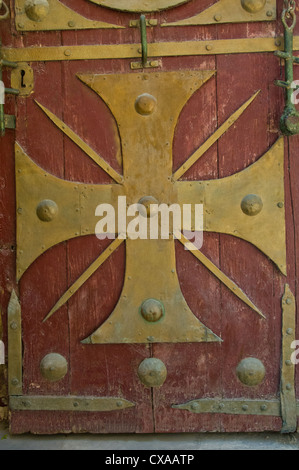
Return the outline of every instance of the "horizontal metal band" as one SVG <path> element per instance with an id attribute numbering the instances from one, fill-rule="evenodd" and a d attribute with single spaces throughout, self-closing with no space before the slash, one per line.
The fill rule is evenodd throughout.
<path id="1" fill-rule="evenodd" d="M 13 411 L 23 411 L 27 410 L 36 411 L 77 411 L 106 412 L 116 410 L 120 410 L 136 406 L 135 404 L 123 398 L 107 397 L 87 397 L 65 396 L 10 396 L 9 408 Z M 189 411 L 193 413 L 216 413 L 240 415 L 250 415 L 281 416 L 281 406 L 279 400 L 257 400 L 235 399 L 231 400 L 214 398 L 216 399 L 201 399 L 188 402 L 184 404 L 172 405 L 173 408 Z M 299 416 L 299 402 L 297 399 L 297 416 Z"/>
<path id="2" fill-rule="evenodd" d="M 23 410 L 38 411 L 46 410 L 51 411 L 76 411 L 105 412 L 117 410 L 121 410 L 135 406 L 135 404 L 123 398 L 111 397 L 88 397 L 66 396 L 32 396 L 10 396 L 9 403 L 10 409 L 14 411 L 25 411 Z"/>
<path id="3" fill-rule="evenodd" d="M 280 37 L 275 38 L 267 37 L 262 38 L 248 38 L 202 41 L 164 42 L 148 44 L 148 57 L 194 56 L 243 53 L 250 53 L 273 52 L 279 50 L 283 50 L 283 39 Z M 3 55 L 6 60 L 17 62 L 52 61 L 75 60 L 125 59 L 141 58 L 140 44 L 119 44 L 115 45 L 84 45 L 70 46 L 48 47 L 8 48 L 3 48 Z M 294 50 L 299 50 L 299 36 L 294 36 Z"/>
<path id="4" fill-rule="evenodd" d="M 193 400 L 183 404 L 173 405 L 172 408 L 180 409 L 189 411 L 193 413 L 216 413 L 240 415 L 254 415 L 277 416 L 281 416 L 281 406 L 279 400 L 254 400 L 238 399 L 234 400 L 220 399 L 200 399 L 198 400 Z"/>

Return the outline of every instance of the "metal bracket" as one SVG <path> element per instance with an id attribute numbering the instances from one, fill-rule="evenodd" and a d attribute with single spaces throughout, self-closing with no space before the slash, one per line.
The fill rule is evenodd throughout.
<path id="1" fill-rule="evenodd" d="M 142 14 L 139 20 L 130 20 L 130 27 L 139 27 L 141 36 L 141 47 L 138 51 L 142 56 L 141 62 L 131 62 L 131 69 L 154 68 L 161 66 L 161 61 L 157 60 L 152 60 L 148 61 L 148 53 L 147 30 L 147 26 L 157 26 L 157 20 L 146 19 L 145 15 Z"/>
<path id="2" fill-rule="evenodd" d="M 158 24 L 158 20 L 156 19 L 146 19 L 146 26 L 149 27 L 157 26 Z M 129 25 L 129 27 L 135 27 L 139 28 L 140 26 L 140 20 L 130 20 Z"/>

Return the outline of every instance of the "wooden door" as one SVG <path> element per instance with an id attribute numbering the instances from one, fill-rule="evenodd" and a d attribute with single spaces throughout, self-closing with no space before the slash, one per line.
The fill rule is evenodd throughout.
<path id="1" fill-rule="evenodd" d="M 283 48 L 282 1 L 183 1 L 125 2 L 126 8 L 113 1 L 89 0 L 38 1 L 32 8 L 23 0 L 10 1 L 10 18 L 0 21 L 4 58 L 17 64 L 17 69 L 4 68 L 3 80 L 20 88 L 20 96 L 6 95 L 5 114 L 16 116 L 16 130 L 8 129 L 1 139 L 1 307 L 4 343 L 7 351 L 10 428 L 12 433 L 29 432 L 50 434 L 64 432 L 124 433 L 296 431 L 295 363 L 291 359 L 295 339 L 296 245 L 298 235 L 297 136 L 284 137 L 278 127 L 284 104 L 284 91 L 275 85 L 275 79 L 284 79 L 284 65 L 273 52 Z M 98 238 L 95 234 L 97 205 L 104 203 L 116 208 L 119 197 L 127 197 L 125 204 L 203 204 L 203 244 L 199 249 L 187 250 L 188 235 L 178 239 L 171 229 L 169 239 Z M 295 30 L 295 48 L 299 46 Z"/>

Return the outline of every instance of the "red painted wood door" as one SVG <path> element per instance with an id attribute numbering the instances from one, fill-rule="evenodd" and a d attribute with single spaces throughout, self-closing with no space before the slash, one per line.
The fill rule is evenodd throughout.
<path id="1" fill-rule="evenodd" d="M 13 374 L 17 369 L 14 356 L 8 357 L 10 400 L 10 426 L 13 433 L 33 432 L 50 434 L 62 432 L 129 433 L 281 431 L 289 413 L 283 409 L 294 405 L 294 396 L 285 398 L 281 363 L 284 341 L 282 330 L 285 285 L 289 286 L 291 303 L 296 293 L 296 241 L 298 236 L 297 209 L 298 204 L 297 169 L 298 137 L 282 138 L 278 122 L 284 106 L 283 91 L 273 82 L 284 77 L 284 68 L 274 53 L 263 49 L 263 39 L 283 36 L 280 15 L 284 4 L 277 0 L 277 17 L 269 7 L 268 20 L 231 23 L 229 14 L 225 23 L 216 14 L 212 24 L 162 27 L 163 24 L 190 18 L 207 9 L 212 2 L 195 0 L 146 14 L 147 19 L 157 20 L 157 25 L 147 27 L 149 61 L 159 60 L 158 67 L 132 69 L 132 62 L 140 61 L 140 55 L 126 54 L 121 47 L 140 43 L 140 28 L 130 27 L 130 20 L 139 20 L 140 12 L 117 11 L 88 1 L 64 0 L 60 2 L 49 1 L 50 9 L 60 3 L 85 18 L 117 25 L 123 28 L 81 29 L 70 21 L 67 27 L 50 31 L 23 31 L 24 25 L 15 22 L 17 2 L 11 1 L 11 18 L 0 23 L 3 47 L 18 52 L 17 61 L 29 63 L 34 74 L 34 91 L 28 97 L 6 97 L 5 113 L 16 115 L 16 130 L 7 130 L 1 141 L 1 306 L 4 345 L 8 347 L 17 332 L 6 313 L 19 304 L 21 312 L 22 369 L 17 380 Z M 123 80 L 138 75 L 150 84 L 163 73 L 171 72 L 186 76 L 208 70 L 212 71 L 211 77 L 189 95 L 181 107 L 171 146 L 173 174 L 245 103 L 259 91 L 233 124 L 178 178 L 178 182 L 203 182 L 207 196 L 202 200 L 205 217 L 201 260 L 175 240 L 175 270 L 183 297 L 194 316 L 221 341 L 157 341 L 151 338 L 144 342 L 132 341 L 115 344 L 87 344 L 82 342 L 109 318 L 122 296 L 128 265 L 134 262 L 134 249 L 123 243 L 110 255 L 48 320 L 43 321 L 56 303 L 113 242 L 99 239 L 93 234 L 97 217 L 90 218 L 90 225 L 48 248 L 45 242 L 34 235 L 41 221 L 33 223 L 25 201 L 36 201 L 36 180 L 28 159 L 43 173 L 79 187 L 82 197 L 65 224 L 77 217 L 89 188 L 114 184 L 110 173 L 98 165 L 74 139 L 75 134 L 119 175 L 124 175 L 126 137 L 108 101 L 77 76 L 120 76 L 114 83 L 114 104 L 124 93 Z M 284 201 L 280 200 L 271 186 L 273 165 L 263 167 L 237 188 L 246 196 L 253 191 L 258 177 L 277 213 L 263 234 L 268 246 L 276 243 L 286 224 L 286 244 L 279 245 L 280 252 L 286 251 L 287 274 L 246 235 L 229 233 L 218 223 L 216 206 L 209 202 L 209 185 L 237 174 L 255 164 L 278 144 L 283 155 Z M 153 387 L 143 384 L 138 373 L 141 364 L 148 358 L 158 359 L 164 363 L 166 380 Z M 33 252 L 38 242 L 41 251 L 18 281 L 17 262 L 27 250 Z M 261 48 L 234 50 L 237 39 L 260 40 Z M 111 45 L 111 49 L 102 56 L 103 49 L 93 58 L 93 46 Z M 225 204 L 227 194 L 220 184 L 218 191 L 219 204 Z M 15 180 L 21 184 L 24 203 L 16 198 Z M 53 231 L 51 220 L 44 222 L 45 238 Z M 57 205 L 59 214 L 67 204 L 57 193 Z M 240 298 L 240 290 L 258 309 L 260 314 Z M 17 240 L 16 228 L 19 223 L 27 228 Z M 162 267 L 165 252 L 162 244 L 158 255 Z M 158 45 L 158 53 L 150 58 L 152 44 Z M 157 271 L 157 278 L 174 275 L 169 268 L 169 274 Z M 295 383 L 290 378 L 287 384 L 293 394 Z M 161 299 L 175 307 L 175 298 Z M 5 70 L 3 81 L 10 81 L 10 72 Z M 134 316 L 123 317 L 123 323 L 134 321 Z M 147 268 L 148 260 L 140 268 L 140 277 Z M 152 138 L 149 134 L 143 145 L 149 147 Z M 245 225 L 255 218 L 244 215 Z M 295 331 L 289 327 L 289 336 L 296 339 Z M 263 212 L 268 210 L 268 200 L 264 201 Z M 47 357 L 55 361 L 45 365 Z M 179 90 L 173 89 L 174 101 Z M 206 218 L 213 222 L 210 230 Z M 150 170 L 145 163 L 144 174 Z M 130 292 L 137 295 L 133 285 Z M 227 205 L 233 201 L 231 193 Z"/>

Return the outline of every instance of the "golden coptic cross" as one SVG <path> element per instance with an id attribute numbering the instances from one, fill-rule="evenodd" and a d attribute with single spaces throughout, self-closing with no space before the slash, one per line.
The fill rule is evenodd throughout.
<path id="1" fill-rule="evenodd" d="M 38 102 L 39 106 L 57 127 L 75 143 L 109 175 L 113 182 L 101 185 L 68 182 L 49 174 L 35 164 L 26 154 L 20 146 L 16 144 L 17 238 L 17 281 L 37 257 L 53 246 L 69 239 L 94 233 L 96 222 L 95 209 L 101 203 L 109 204 L 116 208 L 119 196 L 125 196 L 127 204 L 148 203 L 190 205 L 203 204 L 203 230 L 233 235 L 252 243 L 274 262 L 282 273 L 286 273 L 284 202 L 283 139 L 278 139 L 271 149 L 252 165 L 240 172 L 225 178 L 206 181 L 189 181 L 181 179 L 189 168 L 220 138 L 258 96 L 259 91 L 252 96 L 232 115 L 174 173 L 172 162 L 172 144 L 176 125 L 181 111 L 191 96 L 213 76 L 214 70 L 96 75 L 92 74 L 78 75 L 79 79 L 97 93 L 109 107 L 118 125 L 123 157 L 123 175 L 117 172 L 65 123 Z M 222 340 L 199 320 L 200 312 L 192 312 L 182 294 L 176 270 L 175 249 L 175 238 L 190 249 L 190 241 L 181 233 L 171 233 L 168 239 L 131 239 L 116 235 L 114 240 L 64 294 L 45 318 L 45 322 L 66 303 L 122 243 L 126 243 L 126 264 L 124 284 L 117 305 L 107 320 L 87 338 L 82 338 L 84 343 L 206 342 Z M 235 282 L 230 279 L 194 245 L 191 253 L 240 299 L 261 316 L 262 312 L 251 301 Z"/>

